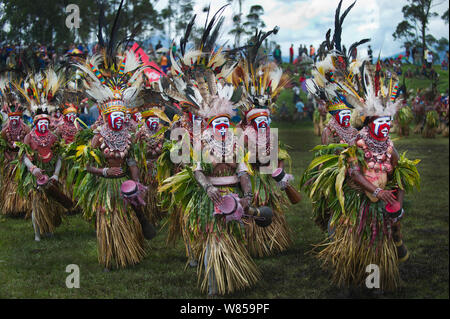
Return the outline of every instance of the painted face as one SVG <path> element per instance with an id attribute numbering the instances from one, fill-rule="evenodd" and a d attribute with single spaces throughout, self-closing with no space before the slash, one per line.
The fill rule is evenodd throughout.
<path id="1" fill-rule="evenodd" d="M 230 125 L 230 122 L 228 118 L 226 117 L 221 117 L 214 119 L 211 124 L 212 127 L 215 134 L 222 135 L 220 136 L 224 137 Z"/>
<path id="2" fill-rule="evenodd" d="M 67 122 L 73 123 L 75 120 L 77 116 L 76 113 L 72 112 L 67 114 L 64 117 Z"/>
<path id="3" fill-rule="evenodd" d="M 136 112 L 138 113 L 134 113 L 132 116 L 133 120 L 138 123 L 140 123 L 142 119 L 142 116 L 140 112 Z"/>
<path id="4" fill-rule="evenodd" d="M 385 117 L 380 117 L 374 120 L 370 125 L 370 130 L 371 132 L 376 138 L 383 139 L 387 138 L 388 134 L 389 134 L 391 122 L 391 118 L 388 116 L 383 116 Z"/>
<path id="5" fill-rule="evenodd" d="M 49 120 L 47 119 L 41 119 L 37 121 L 36 125 L 36 129 L 39 133 L 44 134 L 48 132 L 49 130 Z"/>
<path id="6" fill-rule="evenodd" d="M 9 119 L 10 122 L 13 127 L 17 127 L 20 123 L 21 117 L 19 116 L 10 116 Z"/>
<path id="7" fill-rule="evenodd" d="M 125 119 L 125 115 L 123 112 L 117 111 L 109 114 L 108 118 L 108 122 L 111 129 L 115 131 L 120 131 L 123 127 L 123 126 Z"/>
<path id="8" fill-rule="evenodd" d="M 267 131 L 265 130 L 269 128 L 270 120 L 267 116 L 259 116 L 252 120 L 255 130 L 263 132 L 265 132 Z"/>
<path id="9" fill-rule="evenodd" d="M 155 131 L 158 129 L 159 125 L 159 118 L 157 117 L 148 117 L 146 121 L 147 126 L 150 130 Z"/>
<path id="10" fill-rule="evenodd" d="M 335 118 L 338 123 L 342 126 L 345 127 L 349 127 L 350 125 L 351 111 L 349 110 L 341 110 L 335 114 Z"/>

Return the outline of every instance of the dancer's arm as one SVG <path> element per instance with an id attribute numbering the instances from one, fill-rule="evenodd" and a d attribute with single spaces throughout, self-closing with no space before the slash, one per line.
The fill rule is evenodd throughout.
<path id="1" fill-rule="evenodd" d="M 216 204 L 220 204 L 222 200 L 222 197 L 218 189 L 212 185 L 204 174 L 202 170 L 198 169 L 197 168 L 194 172 L 194 176 L 197 181 L 202 187 L 205 191 L 210 199 Z"/>
<path id="2" fill-rule="evenodd" d="M 358 166 L 350 168 L 350 176 L 353 181 L 360 186 L 366 191 L 372 193 L 376 197 L 388 203 L 393 204 L 395 200 L 395 196 L 391 193 L 394 191 L 383 190 L 378 188 L 374 185 L 361 173 L 360 168 Z"/>

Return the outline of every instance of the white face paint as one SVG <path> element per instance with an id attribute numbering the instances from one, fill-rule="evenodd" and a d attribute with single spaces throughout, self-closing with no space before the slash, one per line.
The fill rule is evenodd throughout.
<path id="1" fill-rule="evenodd" d="M 68 122 L 69 122 L 73 123 L 75 120 L 77 115 L 75 114 L 77 113 L 72 112 L 65 115 L 65 116 Z"/>
<path id="2" fill-rule="evenodd" d="M 230 125 L 230 122 L 228 118 L 226 117 L 220 117 L 215 119 L 211 122 L 214 132 L 219 134 L 224 137 Z"/>
<path id="3" fill-rule="evenodd" d="M 255 129 L 264 133 L 269 126 L 270 124 L 270 119 L 266 116 L 261 116 L 257 117 L 253 120 L 254 122 Z"/>
<path id="4" fill-rule="evenodd" d="M 123 112 L 117 111 L 116 112 L 112 112 L 110 115 L 110 125 L 112 129 L 116 130 L 120 130 L 122 127 L 125 119 L 125 115 Z"/>
<path id="5" fill-rule="evenodd" d="M 158 117 L 152 117 L 152 116 L 147 118 L 146 122 L 149 129 L 154 131 L 158 129 L 159 124 L 160 120 Z"/>
<path id="6" fill-rule="evenodd" d="M 140 112 L 138 112 L 133 115 L 135 122 L 140 123 L 142 119 L 142 116 Z"/>
<path id="7" fill-rule="evenodd" d="M 383 117 L 377 118 L 377 119 L 373 121 L 373 132 L 375 136 L 380 137 L 387 137 L 390 131 L 391 119 L 388 115 Z"/>
<path id="8" fill-rule="evenodd" d="M 350 122 L 351 114 L 351 110 L 343 110 L 339 112 L 339 122 L 342 126 L 347 127 L 349 126 Z"/>
<path id="9" fill-rule="evenodd" d="M 49 124 L 49 120 L 45 119 L 40 119 L 42 120 L 38 120 L 38 122 L 36 124 L 37 129 L 39 133 L 46 133 L 48 130 Z"/>
<path id="10" fill-rule="evenodd" d="M 10 122 L 13 127 L 16 127 L 20 122 L 20 118 L 22 117 L 18 116 L 10 116 L 9 119 Z"/>

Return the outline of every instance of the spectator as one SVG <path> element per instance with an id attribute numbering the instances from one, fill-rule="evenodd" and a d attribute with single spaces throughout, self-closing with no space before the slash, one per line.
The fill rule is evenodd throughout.
<path id="1" fill-rule="evenodd" d="M 281 52 L 280 45 L 277 45 L 273 53 L 274 58 L 277 63 L 280 64 L 281 64 L 282 60 L 281 62 Z"/>
<path id="2" fill-rule="evenodd" d="M 161 57 L 161 61 L 160 64 L 161 68 L 164 73 L 168 73 L 167 72 L 169 66 L 168 65 L 168 59 L 166 55 L 164 55 Z"/>
<path id="3" fill-rule="evenodd" d="M 298 100 L 295 104 L 296 110 L 296 114 L 294 116 L 295 120 L 302 120 L 304 116 L 304 107 L 305 107 L 304 103 L 300 100 Z"/>
<path id="4" fill-rule="evenodd" d="M 295 105 L 300 99 L 300 89 L 296 84 L 293 88 L 294 95 L 293 96 L 293 104 Z"/>
<path id="5" fill-rule="evenodd" d="M 294 46 L 292 43 L 289 51 L 290 53 L 290 64 L 293 64 L 294 52 Z"/>
<path id="6" fill-rule="evenodd" d="M 311 43 L 310 48 L 309 56 L 313 59 L 314 59 L 315 53 L 315 49 Z"/>
<path id="7" fill-rule="evenodd" d="M 155 48 L 156 51 L 161 48 L 162 48 L 162 45 L 160 40 L 158 40 L 158 42 Z"/>
<path id="8" fill-rule="evenodd" d="M 414 46 L 411 51 L 412 58 L 413 60 L 413 64 L 417 64 L 416 63 L 417 50 L 415 46 Z"/>
<path id="9" fill-rule="evenodd" d="M 426 61 L 427 69 L 431 69 L 433 64 L 433 54 L 431 50 L 427 50 L 426 57 Z"/>

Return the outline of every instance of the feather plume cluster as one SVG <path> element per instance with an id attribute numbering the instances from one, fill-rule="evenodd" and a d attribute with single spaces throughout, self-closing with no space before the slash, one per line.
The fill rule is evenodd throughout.
<path id="1" fill-rule="evenodd" d="M 397 92 L 399 84 L 399 81 L 396 73 L 389 69 L 382 70 L 379 63 L 375 66 L 364 63 L 362 67 L 362 77 L 364 92 L 364 103 L 358 104 L 356 110 L 362 115 L 367 117 L 372 116 L 389 116 L 393 117 L 399 109 L 401 105 L 401 100 L 397 98 Z"/>
<path id="2" fill-rule="evenodd" d="M 237 88 L 242 87 L 243 92 L 241 109 L 245 113 L 254 108 L 267 108 L 273 110 L 277 97 L 284 87 L 288 84 L 290 80 L 288 76 L 284 74 L 282 68 L 272 62 L 263 64 L 255 68 L 247 59 L 243 59 L 233 74 L 233 83 Z"/>
<path id="3" fill-rule="evenodd" d="M 85 87 L 87 95 L 97 103 L 103 112 L 106 111 L 107 103 L 113 101 L 121 101 L 125 107 L 130 108 L 138 107 L 137 103 L 142 102 L 138 97 L 142 86 L 142 73 L 145 68 L 132 51 L 128 51 L 123 54 L 117 54 L 113 59 L 109 58 L 104 54 L 97 54 L 87 58 L 84 63 L 77 63 L 74 65 L 83 72 L 84 76 L 83 83 Z"/>
<path id="4" fill-rule="evenodd" d="M 170 57 L 172 63 L 171 74 L 169 77 L 162 77 L 159 82 L 159 85 L 166 96 L 180 103 L 180 105 L 192 113 L 205 118 L 210 118 L 222 114 L 231 116 L 235 113 L 233 110 L 236 106 L 233 99 L 234 88 L 231 82 L 231 76 L 238 63 L 233 61 L 223 49 L 223 47 L 216 47 L 215 42 L 220 32 L 220 29 L 223 23 L 223 17 L 219 17 L 226 5 L 216 12 L 210 21 L 206 21 L 205 28 L 200 41 L 199 45 L 191 45 L 191 49 L 187 52 L 186 48 L 189 38 L 196 17 L 195 15 L 188 25 L 184 35 L 180 42 L 180 49 L 181 55 L 177 60 L 174 56 L 171 50 Z"/>
<path id="5" fill-rule="evenodd" d="M 20 107 L 20 110 L 15 108 L 17 108 L 18 104 L 16 103 L 20 102 L 19 96 L 18 96 L 16 91 L 13 85 L 9 79 L 3 76 L 1 77 L 0 78 L 0 101 L 2 105 L 2 110 L 6 112 L 7 113 L 22 111 L 22 107 Z"/>
<path id="6" fill-rule="evenodd" d="M 58 107 L 58 101 L 61 97 L 64 78 L 61 73 L 56 73 L 51 67 L 43 72 L 41 72 L 30 74 L 24 79 L 17 82 L 12 82 L 15 88 L 26 101 L 26 107 L 31 114 L 34 115 L 41 113 L 46 113 L 48 114 L 54 112 Z"/>

